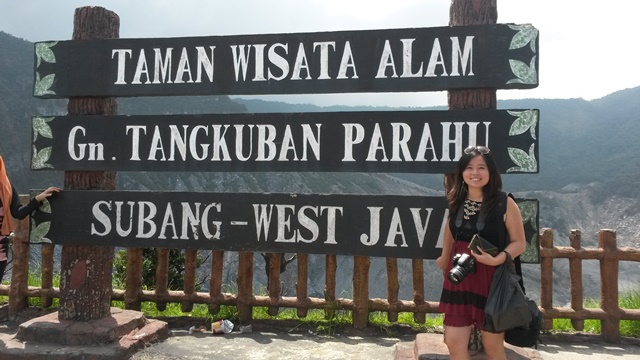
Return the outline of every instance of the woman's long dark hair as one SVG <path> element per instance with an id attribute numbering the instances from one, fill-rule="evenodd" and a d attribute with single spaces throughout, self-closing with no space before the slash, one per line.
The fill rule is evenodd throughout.
<path id="1" fill-rule="evenodd" d="M 449 210 L 451 214 L 456 213 L 460 205 L 468 197 L 468 188 L 463 179 L 463 173 L 471 160 L 477 156 L 482 156 L 486 162 L 489 173 L 489 183 L 483 187 L 483 208 L 489 211 L 495 205 L 499 198 L 499 195 L 502 190 L 502 184 L 501 175 L 494 159 L 490 151 L 486 153 L 480 152 L 477 147 L 471 150 L 467 149 L 457 163 L 456 171 L 452 179 L 446 179 L 453 182 L 449 190 L 446 194 L 449 206 Z"/>

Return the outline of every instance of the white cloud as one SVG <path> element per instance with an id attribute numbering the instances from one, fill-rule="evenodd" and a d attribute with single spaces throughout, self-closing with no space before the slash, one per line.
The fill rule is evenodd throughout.
<path id="1" fill-rule="evenodd" d="M 168 0 L 67 0 L 63 1 L 35 0 L 26 1 L 0 0 L 0 30 L 31 41 L 62 40 L 71 38 L 75 8 L 88 5 L 104 6 L 120 15 L 120 37 L 175 37 L 306 32 L 447 26 L 449 18 L 450 0 L 245 0 L 223 1 L 187 0 L 176 1 Z M 638 64 L 640 49 L 637 45 L 637 15 L 640 11 L 640 1 L 610 0 L 606 2 L 591 0 L 498 0 L 498 23 L 532 23 L 540 32 L 540 85 L 537 89 L 498 91 L 498 98 L 598 98 L 619 90 L 640 85 L 640 72 Z M 328 95 L 283 97 L 292 102 L 311 102 L 324 105 L 341 104 L 426 106 L 446 104 L 446 92 L 434 93 Z"/>

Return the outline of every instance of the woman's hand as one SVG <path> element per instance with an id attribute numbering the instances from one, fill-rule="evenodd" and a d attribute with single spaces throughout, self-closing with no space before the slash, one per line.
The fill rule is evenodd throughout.
<path id="1" fill-rule="evenodd" d="M 490 266 L 497 266 L 502 264 L 506 260 L 504 259 L 505 255 L 501 253 L 503 252 L 498 253 L 495 257 L 486 252 L 478 246 L 478 250 L 482 253 L 478 255 L 471 250 L 471 255 L 475 258 L 477 262 Z"/>
<path id="2" fill-rule="evenodd" d="M 443 256 L 441 256 L 436 259 L 436 263 L 437 265 L 443 272 L 446 271 L 448 264 L 448 258 Z"/>
<path id="3" fill-rule="evenodd" d="M 50 187 L 46 189 L 46 190 L 39 194 L 35 196 L 35 198 L 38 202 L 42 202 L 45 199 L 56 193 L 61 191 L 61 189 L 57 187 Z"/>

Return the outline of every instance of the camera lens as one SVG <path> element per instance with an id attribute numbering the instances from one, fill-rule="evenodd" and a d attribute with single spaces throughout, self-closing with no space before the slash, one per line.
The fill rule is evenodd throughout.
<path id="1" fill-rule="evenodd" d="M 454 265 L 447 275 L 449 280 L 454 284 L 458 284 L 466 277 L 469 272 L 475 272 L 475 259 L 467 254 L 456 254 L 453 259 L 453 263 Z"/>
<path id="2" fill-rule="evenodd" d="M 451 269 L 451 270 L 448 274 L 448 278 L 451 282 L 455 284 L 459 284 L 462 281 L 466 274 L 461 271 L 460 270 L 459 266 L 455 266 L 457 267 Z"/>

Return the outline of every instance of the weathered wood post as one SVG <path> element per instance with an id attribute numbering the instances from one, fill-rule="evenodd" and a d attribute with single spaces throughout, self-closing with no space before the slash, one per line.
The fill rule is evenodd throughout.
<path id="1" fill-rule="evenodd" d="M 220 309 L 220 304 L 224 298 L 222 294 L 222 279 L 224 259 L 224 251 L 212 251 L 212 266 L 210 280 L 210 290 L 209 294 L 213 302 L 209 304 L 209 313 L 213 314 L 217 314 Z"/>
<path id="2" fill-rule="evenodd" d="M 477 25 L 487 25 L 496 24 L 497 20 L 497 0 L 452 0 L 450 8 L 450 18 L 449 25 L 454 26 Z M 496 109 L 496 89 L 457 89 L 448 91 L 448 104 L 449 110 L 482 109 Z M 452 183 L 453 176 L 450 174 L 445 174 L 445 191 L 448 192 Z M 475 343 L 477 349 L 479 345 Z"/>
<path id="3" fill-rule="evenodd" d="M 252 303 L 254 299 L 253 287 L 254 259 L 254 254 L 251 252 L 239 252 L 238 266 L 237 283 L 238 288 L 237 293 L 237 306 L 239 319 L 243 322 L 249 322 L 252 318 Z"/>
<path id="4" fill-rule="evenodd" d="M 497 9 L 496 0 L 453 0 L 450 9 L 450 18 L 449 25 L 454 26 L 477 25 L 487 25 L 496 24 L 497 20 Z M 453 89 L 448 91 L 448 104 L 449 110 L 480 109 L 496 109 L 496 89 Z M 451 185 L 453 185 L 454 174 L 448 173 L 444 175 L 444 184 L 445 192 L 448 193 Z"/>
<path id="5" fill-rule="evenodd" d="M 114 248 L 106 246 L 88 246 L 64 245 L 62 249 L 60 303 L 58 316 L 60 320 L 74 320 L 87 321 L 110 316 Z M 82 7 L 76 9 L 74 16 L 73 40 L 119 38 L 119 16 L 113 12 L 101 7 Z M 116 172 L 94 171 L 65 171 L 64 178 L 64 188 L 70 190 L 115 190 Z M 116 98 L 78 97 L 69 99 L 68 108 L 69 115 L 115 115 L 117 111 L 117 102 Z"/>
<path id="6" fill-rule="evenodd" d="M 368 323 L 369 313 L 369 281 L 370 257 L 362 256 L 354 256 L 353 277 L 353 299 L 354 303 L 353 316 L 353 324 L 356 329 L 364 329 Z"/>
<path id="7" fill-rule="evenodd" d="M 413 288 L 413 300 L 417 307 L 418 306 L 425 304 L 425 296 L 424 265 L 424 261 L 421 259 L 412 259 Z M 419 312 L 421 313 L 414 312 L 414 321 L 423 325 L 426 321 L 426 313 Z"/>
<path id="8" fill-rule="evenodd" d="M 491 25 L 497 23 L 497 0 L 452 0 L 450 8 L 450 17 L 449 26 L 455 26 L 478 25 Z M 450 110 L 475 109 L 496 109 L 496 89 L 457 89 L 448 91 L 448 105 Z"/>
<path id="9" fill-rule="evenodd" d="M 42 269 L 41 282 L 41 288 L 51 290 L 53 287 L 54 263 L 54 244 L 42 244 L 41 265 Z M 42 307 L 47 308 L 52 306 L 53 301 L 53 297 L 48 292 L 41 295 L 41 301 Z"/>
<path id="10" fill-rule="evenodd" d="M 543 310 L 549 310 L 553 309 L 553 257 L 546 256 L 542 256 L 540 261 L 541 265 L 540 294 L 540 305 Z M 540 241 L 540 246 L 542 250 L 553 248 L 553 229 L 545 228 L 541 230 Z M 549 330 L 553 329 L 553 319 L 545 318 L 544 321 L 544 329 Z M 540 252 L 544 254 L 544 250 Z"/>
<path id="11" fill-rule="evenodd" d="M 386 258 L 387 282 L 387 298 L 391 309 L 396 305 L 399 299 L 398 293 L 399 293 L 398 263 L 396 258 Z M 390 310 L 387 315 L 388 321 L 391 322 L 398 322 L 398 311 Z"/>
<path id="12" fill-rule="evenodd" d="M 25 219 L 16 223 L 17 224 L 12 241 L 13 251 L 13 269 L 11 275 L 11 281 L 9 289 L 9 301 L 8 312 L 9 318 L 13 319 L 20 311 L 28 307 L 28 298 L 26 295 L 28 288 L 29 258 L 30 251 L 29 234 L 29 220 Z M 22 204 L 26 204 L 29 200 L 29 196 L 21 196 L 20 200 Z"/>
<path id="13" fill-rule="evenodd" d="M 155 293 L 158 294 L 163 294 L 163 295 L 168 293 L 168 282 L 169 256 L 170 250 L 166 248 L 162 248 L 157 250 L 156 284 Z M 167 304 L 166 302 L 156 302 L 156 307 L 158 311 L 162 311 L 166 310 Z"/>
<path id="14" fill-rule="evenodd" d="M 280 297 L 281 293 L 281 288 L 280 277 L 282 261 L 284 260 L 284 254 L 274 253 L 267 253 L 265 257 L 265 261 L 267 262 L 268 286 L 268 294 L 270 298 L 271 303 L 276 303 Z M 269 306 L 268 309 L 268 314 L 271 316 L 277 316 L 279 307 L 275 306 Z"/>
<path id="15" fill-rule="evenodd" d="M 578 258 L 569 258 L 570 278 L 571 308 L 577 312 L 583 310 L 583 291 L 582 274 L 583 276 L 582 267 L 582 259 Z M 571 230 L 569 238 L 571 247 L 577 251 L 581 250 L 581 231 L 576 229 Z M 580 319 L 572 319 L 571 322 L 574 329 L 578 331 L 584 331 L 584 320 Z"/>
<path id="16" fill-rule="evenodd" d="M 617 243 L 615 230 L 607 229 L 603 229 L 598 232 L 598 247 L 604 250 L 604 255 L 600 262 L 601 284 L 601 308 L 605 313 L 611 315 L 601 321 L 601 331 L 604 341 L 611 343 L 618 343 L 621 337 L 619 328 L 620 324 L 620 310 L 618 304 L 619 297 L 618 292 L 618 283 L 619 261 L 617 251 Z"/>
<path id="17" fill-rule="evenodd" d="M 186 249 L 185 252 L 185 267 L 183 283 L 183 291 L 187 299 L 194 295 L 196 291 L 196 282 L 197 278 L 196 274 L 197 262 L 197 250 L 193 249 Z M 193 301 L 185 301 L 181 303 L 181 311 L 186 312 L 191 312 L 193 309 Z"/>
<path id="18" fill-rule="evenodd" d="M 125 308 L 130 310 L 141 311 L 141 301 L 139 300 L 139 296 L 142 292 L 142 288 L 143 282 L 142 278 L 143 264 L 143 248 L 127 248 L 126 253 L 125 287 L 124 298 Z"/>
<path id="19" fill-rule="evenodd" d="M 324 296 L 326 301 L 325 314 L 325 319 L 332 319 L 335 314 L 335 310 L 333 309 L 333 305 L 336 300 L 336 283 L 337 261 L 336 255 L 332 254 L 327 254 L 325 257 L 325 281 Z"/>
<path id="20" fill-rule="evenodd" d="M 308 298 L 308 254 L 298 253 L 296 254 L 297 264 L 296 296 L 299 303 L 303 302 L 307 302 Z M 307 308 L 301 307 L 297 309 L 297 316 L 300 318 L 304 318 L 307 316 L 308 312 Z"/>
<path id="21" fill-rule="evenodd" d="M 450 16 L 449 25 L 454 26 L 477 25 L 487 25 L 496 24 L 497 20 L 497 9 L 496 0 L 452 0 L 450 8 Z M 482 109 L 496 109 L 496 89 L 453 89 L 448 91 L 448 104 L 449 110 Z M 448 173 L 444 175 L 444 186 L 445 192 L 447 194 L 453 184 L 454 174 Z"/>

